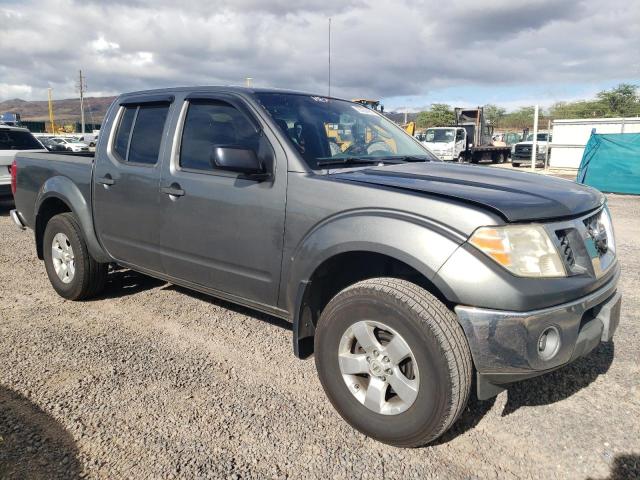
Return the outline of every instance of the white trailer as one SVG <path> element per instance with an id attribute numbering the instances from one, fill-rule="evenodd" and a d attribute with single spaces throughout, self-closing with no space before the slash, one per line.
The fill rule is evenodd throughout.
<path id="1" fill-rule="evenodd" d="M 605 118 L 553 120 L 552 140 L 549 166 L 556 168 L 568 168 L 577 169 L 581 162 L 585 146 L 594 128 L 597 133 L 640 133 L 640 118 L 635 117 L 631 118 Z"/>

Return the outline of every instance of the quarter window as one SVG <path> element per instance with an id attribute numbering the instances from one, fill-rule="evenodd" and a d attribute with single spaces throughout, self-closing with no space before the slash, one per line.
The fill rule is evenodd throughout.
<path id="1" fill-rule="evenodd" d="M 251 122 L 236 108 L 224 102 L 212 101 L 192 101 L 189 106 L 184 124 L 180 150 L 180 156 L 179 163 L 182 168 L 200 170 L 215 170 L 212 160 L 212 154 L 215 147 L 232 147 L 250 149 L 259 152 L 260 137 Z"/>
<path id="2" fill-rule="evenodd" d="M 165 123 L 170 105 L 164 104 L 154 104 L 152 105 L 127 106 L 121 118 L 114 144 L 114 150 L 123 161 L 151 165 L 157 163 Z"/>

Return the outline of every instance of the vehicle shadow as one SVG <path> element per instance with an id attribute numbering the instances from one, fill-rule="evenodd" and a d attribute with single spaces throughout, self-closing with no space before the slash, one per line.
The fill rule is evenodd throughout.
<path id="1" fill-rule="evenodd" d="M 551 373 L 513 384 L 508 387 L 507 401 L 501 416 L 507 416 L 523 406 L 535 406 L 551 404 L 565 399 L 591 384 L 598 376 L 607 372 L 612 364 L 614 356 L 614 342 L 602 343 L 588 355 L 574 362 Z"/>
<path id="2" fill-rule="evenodd" d="M 246 307 L 229 302 L 215 297 L 182 287 L 173 284 L 169 284 L 163 289 L 172 290 L 208 303 L 234 312 L 243 315 L 249 316 L 255 319 L 272 325 L 287 330 L 292 330 L 292 324 L 286 320 Z"/>
<path id="3" fill-rule="evenodd" d="M 588 477 L 587 480 L 640 480 L 640 454 L 630 453 L 632 454 L 620 454 L 615 456 L 612 462 L 610 475 L 604 479 L 597 479 L 593 477 Z"/>
<path id="4" fill-rule="evenodd" d="M 31 402 L 25 397 L 3 386 L 0 386 L 0 479 L 70 479 L 79 478 L 82 469 L 78 457 L 78 450 L 72 437 L 59 422 Z"/>
<path id="5" fill-rule="evenodd" d="M 0 199 L 0 217 L 2 217 L 9 216 L 10 210 L 14 208 L 14 204 L 13 199 L 6 199 L 2 198 L 4 199 Z"/>
<path id="6" fill-rule="evenodd" d="M 105 288 L 101 294 L 95 299 L 112 299 L 136 294 L 166 284 L 164 281 L 127 269 L 122 269 L 118 268 L 108 274 Z"/>
<path id="7" fill-rule="evenodd" d="M 496 399 L 495 397 L 482 401 L 477 399 L 475 381 L 474 379 L 469 400 L 465 409 L 457 421 L 453 424 L 451 428 L 435 441 L 426 446 L 435 446 L 445 444 L 451 441 L 457 437 L 476 427 L 482 419 L 494 406 Z"/>

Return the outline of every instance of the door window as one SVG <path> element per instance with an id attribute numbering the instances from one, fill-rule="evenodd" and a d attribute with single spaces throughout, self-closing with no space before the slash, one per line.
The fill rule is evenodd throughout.
<path id="1" fill-rule="evenodd" d="M 184 124 L 180 150 L 179 164 L 181 168 L 187 169 L 211 171 L 216 169 L 211 157 L 215 147 L 233 147 L 253 150 L 258 153 L 260 141 L 260 136 L 251 122 L 238 109 L 227 103 L 216 101 L 192 101 L 189 106 Z"/>
<path id="2" fill-rule="evenodd" d="M 154 104 L 152 105 L 127 106 L 121 118 L 114 142 L 114 151 L 122 161 L 134 163 L 152 165 L 157 163 L 165 123 L 170 105 L 164 104 Z"/>

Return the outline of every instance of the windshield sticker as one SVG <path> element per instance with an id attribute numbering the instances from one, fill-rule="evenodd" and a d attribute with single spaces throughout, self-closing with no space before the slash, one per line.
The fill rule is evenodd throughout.
<path id="1" fill-rule="evenodd" d="M 360 105 L 352 105 L 352 108 L 360 113 L 368 115 L 374 115 L 375 117 L 376 113 L 375 112 L 368 108 Z"/>
<path id="2" fill-rule="evenodd" d="M 324 97 L 312 96 L 310 98 L 315 101 L 318 102 L 324 103 L 328 103 L 328 99 Z"/>

